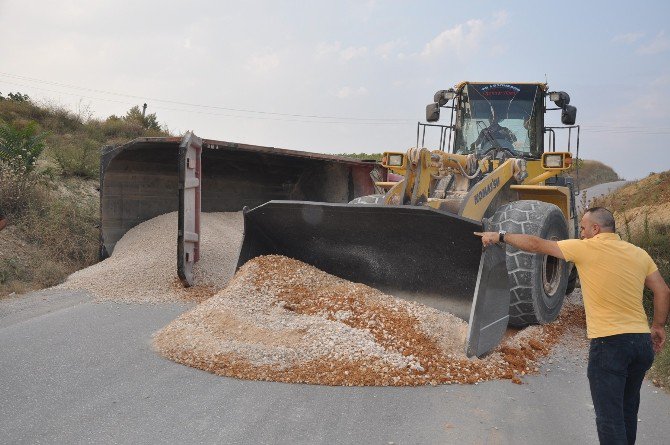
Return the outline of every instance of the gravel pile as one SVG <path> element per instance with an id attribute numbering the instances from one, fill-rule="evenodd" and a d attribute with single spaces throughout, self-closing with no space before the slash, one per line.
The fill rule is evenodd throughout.
<path id="1" fill-rule="evenodd" d="M 123 302 L 167 302 L 179 300 L 204 301 L 226 285 L 234 273 L 242 238 L 243 221 L 241 212 L 219 213 L 202 213 L 201 226 L 201 260 L 195 265 L 196 286 L 185 290 L 177 277 L 176 269 L 177 247 L 177 212 L 171 212 L 144 222 L 128 231 L 116 245 L 112 256 L 105 260 L 71 275 L 59 288 L 85 290 L 102 299 Z"/>
<path id="2" fill-rule="evenodd" d="M 177 362 L 221 375 L 257 380 L 334 385 L 364 385 L 393 386 L 457 383 L 476 383 L 493 379 L 507 378 L 519 384 L 522 375 L 538 372 L 535 361 L 546 355 L 579 309 L 579 305 L 568 305 L 558 323 L 510 333 L 507 339 L 492 353 L 483 359 L 468 360 L 462 352 L 467 324 L 451 315 L 417 303 L 394 298 L 369 287 L 335 277 L 296 260 L 274 255 L 257 258 L 247 263 L 224 290 L 172 322 L 154 336 L 154 346 L 162 355 Z"/>
<path id="3" fill-rule="evenodd" d="M 247 263 L 232 279 L 242 238 L 243 222 L 241 213 L 202 213 L 201 258 L 195 269 L 197 286 L 184 290 L 176 276 L 176 238 L 177 212 L 158 216 L 133 228 L 117 243 L 113 255 L 104 261 L 72 275 L 59 288 L 87 290 L 101 299 L 123 302 L 157 303 L 187 300 L 202 302 L 154 335 L 154 346 L 163 355 L 177 362 L 221 375 L 247 379 L 333 385 L 417 385 L 455 383 L 475 383 L 503 377 L 519 384 L 525 374 L 538 372 L 538 364 L 567 329 L 583 334 L 583 308 L 577 301 L 567 305 L 557 323 L 509 332 L 502 344 L 484 359 L 467 360 L 463 351 L 467 324 L 459 318 L 418 303 L 395 298 L 367 286 L 340 279 L 298 261 L 279 256 L 259 257 Z"/>

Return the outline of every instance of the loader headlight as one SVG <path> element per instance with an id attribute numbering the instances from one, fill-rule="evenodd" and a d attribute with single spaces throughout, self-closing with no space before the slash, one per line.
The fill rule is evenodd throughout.
<path id="1" fill-rule="evenodd" d="M 389 154 L 388 157 L 388 166 L 397 167 L 399 167 L 403 165 L 403 154 Z"/>
<path id="2" fill-rule="evenodd" d="M 549 169 L 553 169 L 557 168 L 564 169 L 569 167 L 568 160 L 572 158 L 570 158 L 569 153 L 545 153 L 542 157 L 542 167 Z"/>

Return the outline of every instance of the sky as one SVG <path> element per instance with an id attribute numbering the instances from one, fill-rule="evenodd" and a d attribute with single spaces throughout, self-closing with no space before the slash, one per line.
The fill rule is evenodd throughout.
<path id="1" fill-rule="evenodd" d="M 0 93 L 21 92 L 40 103 L 67 108 L 85 118 L 124 114 L 131 106 L 147 103 L 149 112 L 174 133 L 190 131 L 203 138 L 325 153 L 404 151 L 416 144 L 416 122 L 425 120 L 425 108 L 437 90 L 447 89 L 462 81 L 548 82 L 550 90 L 567 91 L 576 107 L 580 134 L 580 158 L 601 160 L 629 181 L 670 168 L 670 1 L 570 1 L 539 3 L 535 1 L 492 2 L 488 1 L 235 1 L 31 1 L 0 0 Z M 548 124 L 559 124 L 560 113 L 550 112 Z M 559 138 L 557 149 L 567 149 L 567 138 Z"/>

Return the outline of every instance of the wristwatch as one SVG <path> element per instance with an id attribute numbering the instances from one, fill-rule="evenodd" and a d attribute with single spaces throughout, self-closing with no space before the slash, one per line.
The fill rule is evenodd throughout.
<path id="1" fill-rule="evenodd" d="M 505 239 L 504 238 L 507 233 L 507 231 L 503 230 L 501 230 L 498 232 L 499 236 L 499 242 L 504 243 L 505 243 Z"/>

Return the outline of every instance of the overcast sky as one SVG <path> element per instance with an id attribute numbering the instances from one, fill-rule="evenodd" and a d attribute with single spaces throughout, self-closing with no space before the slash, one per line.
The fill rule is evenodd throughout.
<path id="1" fill-rule="evenodd" d="M 568 91 L 578 111 L 577 123 L 581 125 L 580 157 L 605 161 L 627 180 L 670 169 L 670 1 L 572 1 L 552 2 L 430 1 L 308 1 L 302 2 L 238 1 L 17 1 L 0 0 L 0 92 L 20 91 L 35 99 L 97 117 L 124 114 L 131 106 L 145 103 L 172 132 L 192 131 L 205 138 L 327 153 L 401 151 L 415 145 L 416 121 L 424 119 L 425 108 L 436 90 L 449 88 L 460 81 L 548 81 L 550 89 Z"/>

